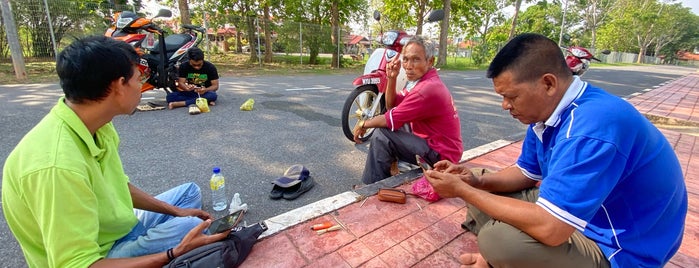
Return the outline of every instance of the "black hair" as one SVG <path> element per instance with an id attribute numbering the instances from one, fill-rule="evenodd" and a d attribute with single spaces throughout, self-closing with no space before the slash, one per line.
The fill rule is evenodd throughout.
<path id="1" fill-rule="evenodd" d="M 199 61 L 204 59 L 204 54 L 202 50 L 197 47 L 193 47 L 189 49 L 187 53 L 188 53 L 188 57 L 190 60 Z"/>
<path id="2" fill-rule="evenodd" d="M 552 40 L 542 35 L 533 33 L 525 33 L 516 36 L 505 45 L 497 54 L 492 61 L 487 71 L 486 77 L 491 78 L 495 78 L 505 71 L 512 71 L 516 82 L 520 82 L 531 81 L 538 78 L 547 73 L 551 73 L 559 77 L 567 77 L 572 75 L 565 61 L 561 48 Z"/>
<path id="3" fill-rule="evenodd" d="M 105 99 L 110 92 L 109 85 L 114 81 L 122 77 L 129 79 L 134 75 L 134 65 L 139 64 L 139 56 L 132 46 L 125 42 L 102 36 L 89 36 L 84 38 L 78 38 L 59 53 L 56 63 L 56 70 L 59 77 L 61 86 L 67 99 L 74 103 L 84 103 L 88 101 L 100 101 Z"/>

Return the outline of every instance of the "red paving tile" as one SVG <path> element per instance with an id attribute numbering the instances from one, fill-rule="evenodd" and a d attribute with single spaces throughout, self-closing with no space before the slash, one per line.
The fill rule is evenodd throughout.
<path id="1" fill-rule="evenodd" d="M 381 202 L 373 196 L 367 198 L 365 202 L 356 202 L 310 221 L 293 226 L 288 229 L 259 241 L 241 267 L 370 267 L 459 267 L 458 259 L 461 254 L 478 252 L 476 236 L 460 227 L 467 213 L 466 203 L 459 199 L 445 199 L 432 203 L 410 195 L 406 204 Z M 675 150 L 682 166 L 689 195 L 689 206 L 683 242 L 679 251 L 665 267 L 699 267 L 699 153 L 699 137 L 668 130 L 661 130 Z M 643 113 L 666 116 L 699 124 L 699 74 L 691 74 L 627 100 Z M 515 164 L 523 144 L 519 141 L 465 162 L 468 167 L 481 167 L 498 170 Z M 319 236 L 309 229 L 313 223 L 339 220 L 346 229 Z M 397 187 L 411 193 L 411 183 Z M 681 103 L 691 101 L 689 105 Z"/>
<path id="2" fill-rule="evenodd" d="M 333 252 L 323 257 L 322 257 L 314 262 L 310 263 L 307 267 L 323 267 L 344 268 L 349 268 L 353 267 L 351 266 L 346 262 L 344 260 L 337 252 Z"/>
<path id="3" fill-rule="evenodd" d="M 360 241 L 355 241 L 343 247 L 337 251 L 342 258 L 353 267 L 356 267 L 373 258 L 376 256 L 365 244 Z"/>
<path id="4" fill-rule="evenodd" d="M 409 267 L 417 263 L 421 259 L 419 259 L 401 246 L 396 246 L 381 254 L 379 256 L 388 266 L 385 267 Z"/>
<path id="5" fill-rule="evenodd" d="M 414 235 L 405 240 L 398 245 L 406 250 L 410 254 L 420 260 L 425 258 L 434 252 L 439 248 L 431 243 L 425 235 L 425 234 L 421 232 Z"/>
<path id="6" fill-rule="evenodd" d="M 425 268 L 446 267 L 459 267 L 460 265 L 457 259 L 455 259 L 448 255 L 438 251 L 433 254 L 429 256 L 413 266 L 415 268 Z"/>

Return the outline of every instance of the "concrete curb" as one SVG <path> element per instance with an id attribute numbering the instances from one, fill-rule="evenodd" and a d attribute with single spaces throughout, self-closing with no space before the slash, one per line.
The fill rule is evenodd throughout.
<path id="1" fill-rule="evenodd" d="M 284 213 L 265 220 L 268 230 L 263 233 L 260 238 L 271 236 L 282 231 L 298 224 L 323 215 L 362 200 L 367 197 L 375 194 L 379 188 L 388 187 L 395 187 L 403 183 L 411 181 L 422 175 L 421 171 L 415 169 L 363 187 L 354 191 L 347 191 L 334 196 L 323 199 L 307 205 Z M 461 162 L 467 161 L 477 157 L 509 145 L 516 141 L 498 140 L 469 150 L 463 152 Z"/>

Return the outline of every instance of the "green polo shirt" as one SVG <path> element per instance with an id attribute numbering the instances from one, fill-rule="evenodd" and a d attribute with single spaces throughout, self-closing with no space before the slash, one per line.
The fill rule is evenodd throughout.
<path id="1" fill-rule="evenodd" d="M 86 267 L 106 256 L 116 240 L 126 235 L 137 223 L 128 186 L 128 178 L 124 172 L 118 152 L 119 137 L 111 122 L 100 128 L 94 138 L 80 119 L 64 102 L 62 97 L 51 110 L 19 143 L 7 158 L 3 169 L 2 186 L 2 208 L 8 225 L 21 246 L 29 267 Z"/>

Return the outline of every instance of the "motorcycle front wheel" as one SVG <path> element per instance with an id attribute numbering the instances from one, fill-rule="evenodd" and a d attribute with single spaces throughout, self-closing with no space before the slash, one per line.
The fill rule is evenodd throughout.
<path id="1" fill-rule="evenodd" d="M 353 90 L 345 101 L 342 112 L 341 119 L 342 129 L 344 134 L 350 141 L 354 141 L 354 136 L 353 131 L 360 120 L 365 120 L 385 112 L 385 105 L 382 99 L 384 98 L 378 95 L 378 88 L 374 85 L 362 85 Z M 373 133 L 374 129 L 370 128 L 366 132 L 364 136 L 360 137 L 361 142 L 367 141 Z M 376 111 L 371 110 L 376 101 L 380 101 Z"/>

